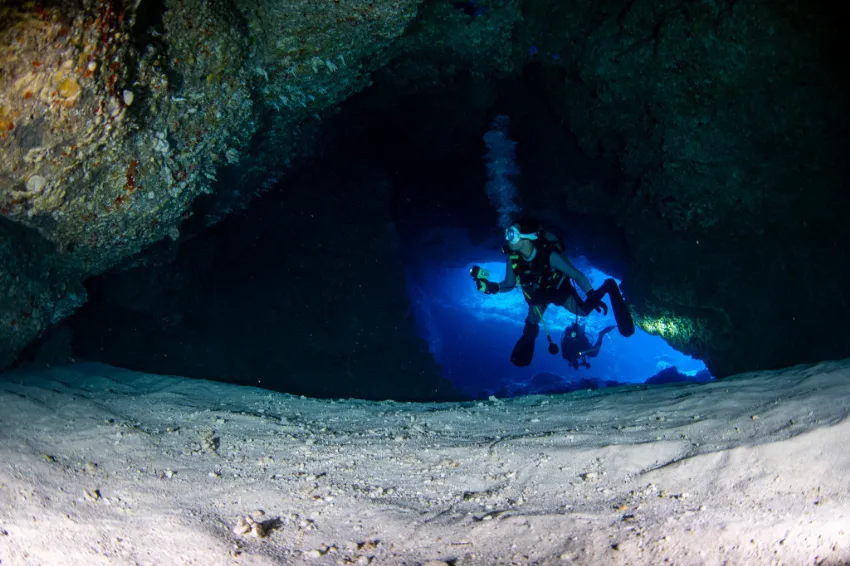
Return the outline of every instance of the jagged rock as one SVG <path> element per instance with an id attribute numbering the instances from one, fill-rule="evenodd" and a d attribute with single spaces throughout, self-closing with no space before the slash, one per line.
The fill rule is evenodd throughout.
<path id="1" fill-rule="evenodd" d="M 370 84 L 370 74 L 426 37 L 440 36 L 440 22 L 459 18 L 447 5 L 420 20 L 421 30 L 402 38 L 418 15 L 420 0 L 360 0 L 318 4 L 310 0 L 265 2 L 174 0 L 120 4 L 89 0 L 79 3 L 34 4 L 8 1 L 0 3 L 0 48 L 3 60 L 0 95 L 0 215 L 37 232 L 44 243 L 36 261 L 44 267 L 23 274 L 14 266 L 35 257 L 32 249 L 10 245 L 8 261 L 0 265 L 0 293 L 32 296 L 42 318 L 21 323 L 15 300 L 0 305 L 0 368 L 11 363 L 22 344 L 36 337 L 59 313 L 48 313 L 44 300 L 79 306 L 80 296 L 62 292 L 48 298 L 35 290 L 52 285 L 41 275 L 59 266 L 68 286 L 77 288 L 86 276 L 101 273 L 167 236 L 174 238 L 200 196 L 209 195 L 203 210 L 210 224 L 238 209 L 259 192 L 272 186 L 292 165 L 312 155 L 320 123 L 339 103 Z M 466 41 L 468 56 L 494 64 L 486 49 L 511 50 L 481 28 L 478 42 Z M 513 8 L 504 30 L 518 14 Z"/>

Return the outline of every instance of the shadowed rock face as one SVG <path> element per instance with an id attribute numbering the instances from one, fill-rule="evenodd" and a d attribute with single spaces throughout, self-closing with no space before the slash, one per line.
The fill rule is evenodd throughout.
<path id="1" fill-rule="evenodd" d="M 415 335 L 397 238 L 390 213 L 389 183 L 372 167 L 352 161 L 333 171 L 315 170 L 289 183 L 286 193 L 267 196 L 246 214 L 236 215 L 180 245 L 174 252 L 150 255 L 151 262 L 132 270 L 111 273 L 90 283 L 91 302 L 72 318 L 76 354 L 140 370 L 222 380 L 309 396 L 412 400 L 418 401 L 461 397 L 441 376 L 425 342 Z"/>
<path id="2" fill-rule="evenodd" d="M 3 241 L 0 292 L 12 298 L 0 306 L 0 367 L 9 365 L 25 343 L 37 337 L 58 315 L 52 305 L 65 303 L 62 313 L 83 303 L 84 294 L 67 292 L 40 274 L 61 271 L 65 286 L 79 291 L 83 278 L 101 273 L 164 238 L 179 239 L 181 224 L 197 210 L 210 225 L 243 206 L 258 192 L 269 189 L 287 170 L 312 154 L 323 119 L 333 114 L 338 104 L 370 83 L 370 74 L 404 52 L 425 47 L 453 50 L 451 31 L 471 29 L 453 7 L 441 4 L 424 11 L 410 32 L 421 2 L 414 0 L 368 0 L 318 4 L 310 0 L 274 2 L 171 0 L 127 3 L 90 0 L 48 3 L 0 2 L 0 215 L 35 232 L 27 241 L 39 241 L 39 249 Z M 508 34 L 519 13 L 510 2 L 501 9 L 499 21 L 477 26 L 456 48 L 456 62 L 478 58 L 474 64 L 482 74 L 498 73 L 510 52 Z"/>
<path id="3" fill-rule="evenodd" d="M 142 2 L 137 14 L 94 3 L 35 11 L 4 2 L 0 42 L 9 47 L 0 80 L 0 125 L 6 129 L 0 145 L 0 206 L 7 221 L 0 224 L 0 291 L 11 298 L 0 307 L 0 365 L 9 365 L 21 348 L 86 300 L 80 283 L 168 236 L 177 241 L 190 214 L 196 227 L 215 224 L 282 179 L 290 169 L 321 163 L 318 144 L 339 104 L 358 92 L 360 117 L 334 122 L 334 127 L 375 133 L 395 119 L 420 135 L 411 150 L 445 152 L 457 147 L 480 165 L 481 154 L 468 149 L 480 137 L 494 112 L 510 113 L 524 173 L 519 183 L 526 209 L 563 226 L 572 245 L 622 278 L 638 323 L 687 353 L 704 358 L 715 376 L 850 355 L 840 318 L 850 310 L 850 298 L 843 282 L 850 269 L 842 249 L 850 235 L 843 213 L 848 204 L 847 81 L 835 54 L 843 52 L 838 26 L 845 19 L 827 3 L 658 2 L 627 0 L 592 3 L 531 1 L 482 3 L 472 15 L 448 2 L 341 2 L 319 10 L 314 3 L 246 3 Z M 43 39 L 37 44 L 16 40 L 37 27 Z M 398 104 L 413 99 L 420 111 Z"/>
<path id="4" fill-rule="evenodd" d="M 527 2 L 518 42 L 536 47 L 535 64 L 526 69 L 539 94 L 575 135 L 578 145 L 590 156 L 601 155 L 621 168 L 625 180 L 618 191 L 605 193 L 597 186 L 552 182 L 551 175 L 538 186 L 543 202 L 562 202 L 568 210 L 609 212 L 618 224 L 632 254 L 624 274 L 628 294 L 644 329 L 664 335 L 677 348 L 705 359 L 716 375 L 850 355 L 842 318 L 850 312 L 850 293 L 843 283 L 850 267 L 842 248 L 850 235 L 844 215 L 848 204 L 848 76 L 839 71 L 843 37 L 837 22 L 846 21 L 846 8 L 827 2 L 799 6 L 793 2 L 632 2 Z M 547 167 L 540 167 L 540 179 L 560 169 L 553 158 Z"/>

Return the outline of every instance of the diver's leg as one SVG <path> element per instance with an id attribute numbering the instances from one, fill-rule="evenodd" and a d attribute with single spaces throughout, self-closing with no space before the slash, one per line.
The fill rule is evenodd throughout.
<path id="1" fill-rule="evenodd" d="M 599 333 L 599 337 L 598 340 L 601 340 L 604 335 L 608 333 L 617 328 L 616 326 L 609 326 L 605 328 Z"/>
<path id="2" fill-rule="evenodd" d="M 587 311 L 591 311 L 601 305 L 603 297 L 608 294 L 620 334 L 626 337 L 633 335 L 635 331 L 634 323 L 630 313 L 626 305 L 616 281 L 609 277 L 592 295 L 588 300 L 582 302 L 582 308 Z"/>
<path id="3" fill-rule="evenodd" d="M 625 337 L 629 337 L 634 334 L 635 330 L 634 323 L 628 308 L 614 279 L 608 278 L 599 289 L 608 294 L 620 334 Z"/>
<path id="4" fill-rule="evenodd" d="M 539 324 L 548 306 L 549 305 L 529 305 L 528 309 L 528 313 L 526 319 L 526 323 L 537 325 Z"/>
<path id="5" fill-rule="evenodd" d="M 528 313 L 522 335 L 517 342 L 511 355 L 511 361 L 513 364 L 521 367 L 530 365 L 534 354 L 534 348 L 536 339 L 539 333 L 539 324 L 547 305 L 534 306 L 529 304 Z"/>
<path id="6" fill-rule="evenodd" d="M 616 328 L 616 326 L 608 326 L 599 333 L 597 340 L 593 347 L 582 354 L 588 357 L 596 357 L 599 353 L 604 339 L 604 335 Z"/>

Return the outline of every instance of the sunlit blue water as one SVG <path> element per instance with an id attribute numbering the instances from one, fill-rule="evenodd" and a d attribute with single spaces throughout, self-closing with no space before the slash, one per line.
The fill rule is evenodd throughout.
<path id="1" fill-rule="evenodd" d="M 600 356 L 589 359 L 592 368 L 572 369 L 561 356 L 548 353 L 543 324 L 536 345 L 534 360 L 529 367 L 517 368 L 510 363 L 510 354 L 521 332 L 527 312 L 527 306 L 519 290 L 494 296 L 478 292 L 469 274 L 470 265 L 456 268 L 431 268 L 416 281 L 408 280 L 420 333 L 427 341 L 444 374 L 459 388 L 473 395 L 483 392 L 493 393 L 506 385 L 529 382 L 534 375 L 546 372 L 557 374 L 569 380 L 590 378 L 640 384 L 666 367 L 675 366 L 681 373 L 694 374 L 706 369 L 704 364 L 675 350 L 659 337 L 650 335 L 639 329 L 629 339 L 622 337 L 616 330 L 606 335 Z M 575 316 L 562 308 L 551 306 L 543 318 L 555 342 L 559 344 L 565 328 L 575 320 Z M 590 340 L 594 343 L 600 329 L 616 324 L 611 310 L 606 317 L 595 313 L 584 320 Z M 591 280 L 594 287 L 599 286 L 608 276 L 579 258 L 574 262 Z M 502 281 L 505 270 L 504 262 L 478 264 L 490 271 L 492 280 Z"/>

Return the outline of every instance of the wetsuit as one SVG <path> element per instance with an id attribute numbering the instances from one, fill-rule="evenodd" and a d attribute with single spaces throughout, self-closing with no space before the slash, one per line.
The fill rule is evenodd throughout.
<path id="1" fill-rule="evenodd" d="M 539 333 L 539 323 L 549 304 L 561 306 L 580 316 L 587 316 L 593 309 L 586 309 L 566 271 L 577 271 L 562 254 L 563 246 L 558 239 L 547 233 L 543 233 L 543 237 L 536 241 L 531 256 L 526 258 L 519 253 L 506 248 L 507 262 L 505 282 L 500 285 L 500 291 L 510 290 L 519 284 L 529 308 L 523 332 L 512 353 L 511 362 L 518 366 L 528 366 L 533 358 L 535 341 Z M 589 281 L 585 279 L 585 285 L 589 287 Z"/>
<path id="2" fill-rule="evenodd" d="M 590 357 L 595 357 L 599 354 L 605 334 L 613 330 L 615 326 L 609 326 L 603 329 L 599 334 L 596 343 L 591 346 L 590 342 L 583 327 L 576 322 L 571 325 L 566 329 L 562 338 L 561 347 L 562 357 L 568 361 L 573 368 L 578 369 L 580 364 L 589 369 L 590 365 L 586 359 Z"/>

